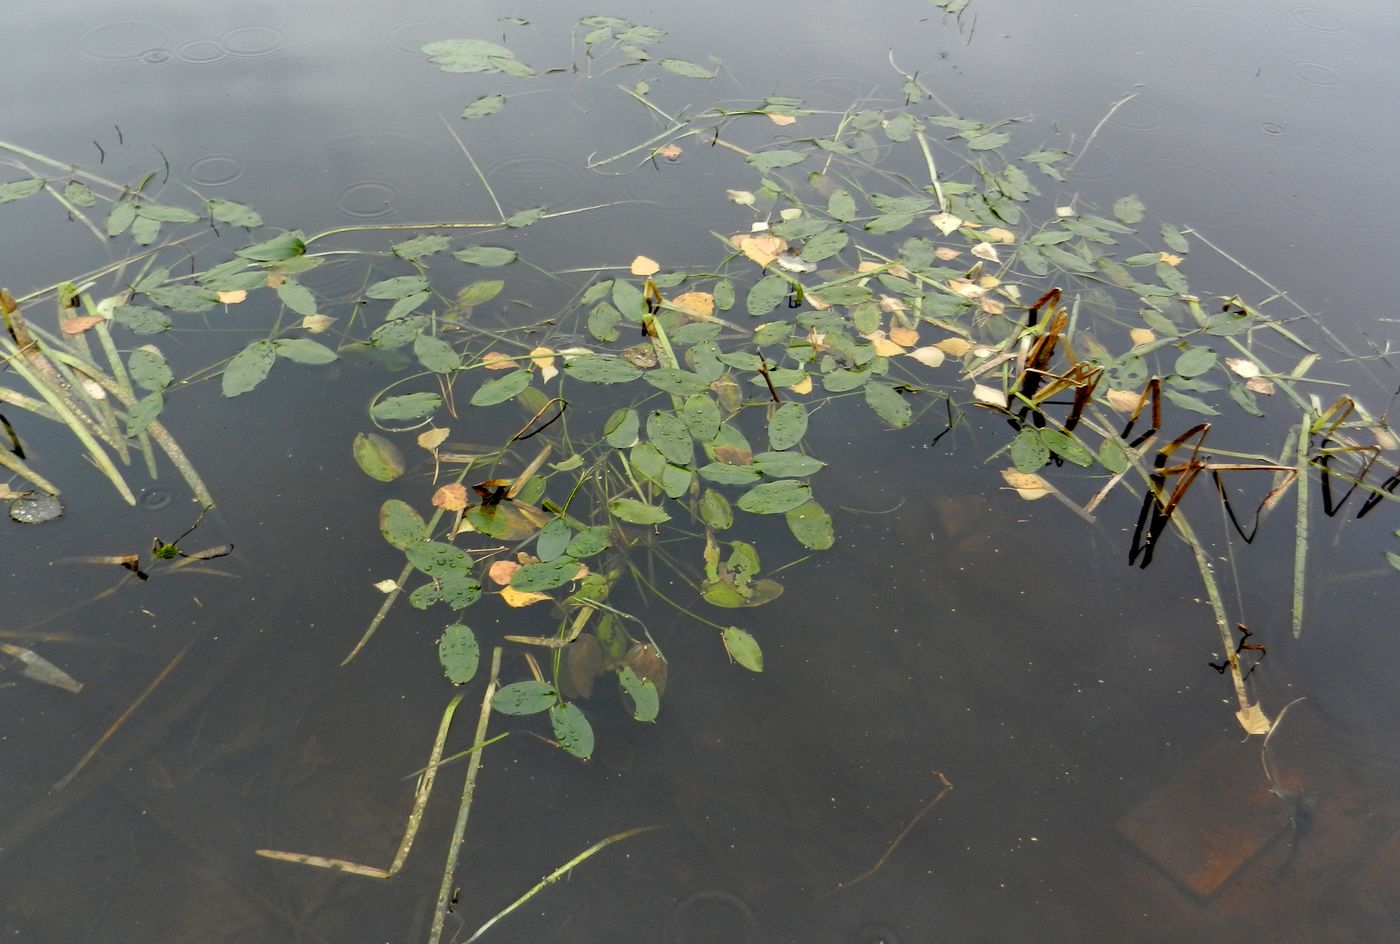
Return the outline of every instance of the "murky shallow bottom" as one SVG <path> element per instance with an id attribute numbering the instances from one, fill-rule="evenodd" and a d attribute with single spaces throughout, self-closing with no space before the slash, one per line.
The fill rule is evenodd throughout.
<path id="1" fill-rule="evenodd" d="M 1205 663 L 1219 656 L 1195 578 L 1179 546 L 1143 575 L 1122 563 L 1134 508 L 1111 509 L 1098 528 L 988 486 L 978 440 L 924 449 L 941 428 L 931 417 L 874 460 L 836 462 L 827 486 L 847 499 L 837 549 L 783 576 L 788 592 L 745 624 L 765 641 L 768 671 L 756 678 L 731 667 L 709 633 L 660 613 L 652 626 L 676 667 L 658 725 L 635 726 L 601 693 L 595 715 L 601 749 L 587 766 L 522 736 L 488 750 L 463 854 L 462 894 L 446 936 L 458 940 L 574 853 L 623 828 L 665 826 L 604 851 L 502 923 L 493 939 L 542 941 L 873 941 L 1176 940 L 1384 941 L 1396 922 L 1400 810 L 1393 745 L 1395 646 L 1385 635 L 1394 578 L 1320 555 L 1314 610 L 1320 616 L 1298 643 L 1287 640 L 1282 578 L 1251 562 L 1249 609 L 1272 652 L 1253 681 L 1274 710 L 1301 695 L 1271 745 L 1280 796 L 1271 795 L 1257 740 L 1242 745 L 1221 680 Z M 255 847 L 291 849 L 388 865 L 446 694 L 431 652 L 440 621 L 404 610 L 350 667 L 337 668 L 377 602 L 368 585 L 398 565 L 374 536 L 371 510 L 383 496 L 350 465 L 345 446 L 361 418 L 320 407 L 364 400 L 352 374 L 340 390 L 289 380 L 258 395 L 315 405 L 269 423 L 242 404 L 190 406 L 184 424 L 222 508 L 197 534 L 238 545 L 235 556 L 208 565 L 227 574 L 169 573 L 66 613 L 122 576 L 48 561 L 70 554 L 126 551 L 189 525 L 185 501 L 124 516 L 91 484 L 52 531 L 6 538 L 6 621 L 40 634 L 26 637 L 88 683 L 82 700 L 22 681 L 6 686 L 0 788 L 10 814 L 0 832 L 0 925 L 13 940 L 424 940 L 463 770 L 444 771 L 405 871 L 387 884 L 253 858 Z M 325 139 L 340 173 L 314 174 L 293 144 L 269 169 L 244 128 L 204 127 L 177 161 L 213 188 L 260 181 L 271 194 L 308 186 L 355 221 L 435 209 L 443 191 L 382 172 L 416 142 L 386 111 Z M 78 51 L 96 64 L 172 69 L 259 58 L 297 73 L 318 56 L 299 24 L 242 18 L 198 28 L 143 12 L 77 33 Z M 1383 171 L 1361 160 L 1357 178 L 1332 173 L 1302 219 L 1387 234 Z M 997 52 L 1026 30 L 1013 24 L 1002 37 L 982 22 L 982 34 L 937 33 L 950 50 L 993 48 L 993 62 L 959 61 L 967 87 L 997 90 L 996 112 L 1034 83 Z M 1102 148 L 1118 158 L 1104 191 L 1171 187 L 1167 170 L 1135 181 L 1136 149 L 1105 133 Z M 1292 85 L 1259 92 L 1221 64 L 1222 113 L 1290 97 Z M 551 155 L 506 152 L 494 163 L 527 201 Z M 1125 109 L 1125 131 L 1157 143 L 1173 133 L 1178 90 L 1160 81 L 1162 130 Z M 1242 176 L 1188 156 L 1204 212 L 1238 228 L 1208 181 Z M 155 680 L 161 682 L 70 784 L 51 789 Z M 699 185 L 672 201 L 659 177 L 644 178 L 645 196 L 694 211 Z M 1329 31 L 1338 13 L 1299 7 L 1289 27 Z M 875 439 L 851 420 L 852 434 L 822 455 L 862 454 Z M 1080 138 L 1119 92 L 1095 86 Z M 819 70 L 829 87 L 864 89 L 842 66 Z M 1297 209 L 1290 192 L 1259 184 L 1285 215 Z M 1343 63 L 1289 73 L 1345 80 Z M 607 240 L 578 238 L 579 250 L 612 259 Z M 928 809 L 871 876 L 860 881 L 912 820 Z M 135 100 L 167 86 L 142 74 Z M 469 696 L 459 722 L 462 740 L 476 711 Z M 155 121 L 145 138 L 183 140 Z M 1192 5 L 1206 35 L 1221 21 Z M 404 36 L 414 24 L 387 24 L 381 38 Z M 1240 551 L 1278 564 L 1280 549 Z M 82 86 L 111 77 L 101 70 L 72 79 Z M 944 774 L 954 786 L 932 810 Z M 145 55 L 173 48 L 179 62 Z"/>

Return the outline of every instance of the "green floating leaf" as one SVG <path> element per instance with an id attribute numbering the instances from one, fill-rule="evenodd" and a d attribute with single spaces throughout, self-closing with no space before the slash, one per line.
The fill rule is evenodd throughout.
<path id="1" fill-rule="evenodd" d="M 402 550 L 426 540 L 428 535 L 427 526 L 416 510 L 406 503 L 397 499 L 389 499 L 382 504 L 379 514 L 379 526 L 382 536 L 390 545 Z"/>
<path id="2" fill-rule="evenodd" d="M 223 395 L 227 397 L 235 397 L 252 390 L 267 377 L 276 359 L 277 348 L 271 341 L 259 340 L 250 344 L 232 358 L 224 369 L 221 384 Z"/>
<path id="3" fill-rule="evenodd" d="M 43 187 L 44 181 L 39 178 L 31 178 L 0 184 L 0 204 L 21 199 L 34 193 Z"/>
<path id="4" fill-rule="evenodd" d="M 300 364 L 321 365 L 333 362 L 339 358 L 335 351 L 316 341 L 304 338 L 292 338 L 273 341 L 278 356 Z"/>
<path id="5" fill-rule="evenodd" d="M 1033 427 L 1023 427 L 1011 443 L 1010 453 L 1013 464 L 1017 471 L 1024 473 L 1038 472 L 1050 460 L 1050 449 Z"/>
<path id="6" fill-rule="evenodd" d="M 756 673 L 763 672 L 763 656 L 760 646 L 751 634 L 737 627 L 731 626 L 724 629 L 721 634 L 723 643 L 731 658 L 741 666 Z"/>
<path id="7" fill-rule="evenodd" d="M 688 398 L 682 407 L 681 418 L 686 428 L 696 441 L 703 443 L 709 443 L 718 433 L 722 419 L 719 408 L 713 398 L 705 394 L 698 394 Z"/>
<path id="8" fill-rule="evenodd" d="M 786 513 L 786 521 L 792 533 L 803 546 L 811 550 L 828 550 L 834 545 L 834 526 L 830 515 L 814 500 L 810 500 Z"/>
<path id="9" fill-rule="evenodd" d="M 776 149 L 778 150 L 765 151 L 754 154 L 746 159 L 748 163 L 761 173 L 768 173 L 775 169 L 794 165 L 803 161 L 807 157 L 807 152 L 789 149 Z"/>
<path id="10" fill-rule="evenodd" d="M 152 302 L 173 310 L 185 312 L 194 312 L 212 309 L 218 302 L 218 296 L 210 289 L 189 285 L 176 285 L 149 289 L 145 293 Z"/>
<path id="11" fill-rule="evenodd" d="M 701 495 L 699 509 L 701 520 L 709 527 L 715 530 L 726 530 L 732 526 L 734 519 L 732 507 L 726 498 L 718 492 L 712 489 L 706 489 Z"/>
<path id="12" fill-rule="evenodd" d="M 247 228 L 255 228 L 264 224 L 261 216 L 253 209 L 243 204 L 232 201 L 217 198 L 207 201 L 207 207 L 214 221 Z"/>
<path id="13" fill-rule="evenodd" d="M 630 448 L 638 442 L 640 430 L 640 419 L 638 413 L 635 409 L 619 409 L 610 416 L 604 427 L 605 441 L 614 448 L 619 449 Z"/>
<path id="14" fill-rule="evenodd" d="M 482 304 L 495 298 L 500 294 L 504 286 L 503 280 L 481 280 L 469 284 L 458 293 L 456 301 L 458 306 L 462 308 L 469 308 Z"/>
<path id="15" fill-rule="evenodd" d="M 682 419 L 674 413 L 669 412 L 653 411 L 647 419 L 647 436 L 665 457 L 667 461 L 679 466 L 688 466 L 694 461 L 694 449 L 691 436 Z"/>
<path id="16" fill-rule="evenodd" d="M 482 407 L 502 403 L 517 396 L 529 386 L 532 374 L 529 369 L 522 369 L 485 382 L 473 394 L 470 401 L 471 405 Z"/>
<path id="17" fill-rule="evenodd" d="M 431 62 L 446 72 L 459 73 L 501 72 L 524 77 L 533 76 L 534 70 L 518 60 L 511 51 L 500 45 L 486 41 L 473 39 L 450 39 L 427 44 L 420 48 Z"/>
<path id="18" fill-rule="evenodd" d="M 474 246 L 453 253 L 455 258 L 465 263 L 485 267 L 497 267 L 506 265 L 514 261 L 517 257 L 516 251 L 508 248 L 489 246 Z"/>
<path id="19" fill-rule="evenodd" d="M 160 221 L 138 215 L 131 225 L 131 234 L 133 239 L 138 245 L 147 246 L 154 244 L 158 238 L 161 225 Z"/>
<path id="20" fill-rule="evenodd" d="M 621 689 L 632 704 L 632 712 L 634 719 L 640 722 L 653 722 L 659 714 L 659 695 L 653 682 L 648 679 L 642 679 L 629 666 L 623 665 L 618 670 L 618 676 Z"/>
<path id="21" fill-rule="evenodd" d="M 591 759 L 595 744 L 594 732 L 584 713 L 573 703 L 550 707 L 551 727 L 558 742 L 568 753 L 583 760 Z"/>
<path id="22" fill-rule="evenodd" d="M 789 478 L 772 482 L 763 482 L 753 487 L 738 499 L 737 506 L 744 511 L 757 514 L 782 514 L 797 507 L 810 500 L 810 485 Z"/>
<path id="23" fill-rule="evenodd" d="M 505 107 L 506 97 L 501 94 L 491 94 L 481 96 L 466 106 L 460 117 L 467 119 L 476 119 L 488 116 L 499 112 Z"/>
<path id="24" fill-rule="evenodd" d="M 474 563 L 470 555 L 460 548 L 444 542 L 424 541 L 412 545 L 405 549 L 405 555 L 409 563 L 417 569 L 431 577 L 444 578 L 454 574 L 465 574 L 470 572 Z"/>
<path id="25" fill-rule="evenodd" d="M 968 140 L 967 149 L 974 151 L 994 150 L 1006 144 L 1010 139 L 1010 134 L 999 132 L 980 133 Z"/>
<path id="26" fill-rule="evenodd" d="M 377 282 L 369 286 L 365 292 L 365 297 L 372 299 L 385 300 L 396 300 L 427 291 L 430 287 L 427 277 L 421 275 L 394 277 Z"/>
<path id="27" fill-rule="evenodd" d="M 558 692 L 551 684 L 538 681 L 525 681 L 506 685 L 496 691 L 491 700 L 492 707 L 503 714 L 518 716 L 533 714 L 545 711 L 558 704 Z"/>
<path id="28" fill-rule="evenodd" d="M 536 555 L 544 562 L 552 562 L 565 553 L 573 538 L 573 531 L 568 522 L 562 517 L 557 517 L 550 520 L 540 531 L 536 539 Z"/>
<path id="29" fill-rule="evenodd" d="M 699 65 L 685 60 L 667 58 L 661 60 L 661 65 L 669 71 L 682 76 L 689 77 L 707 79 L 715 77 L 715 72 L 707 69 Z"/>
<path id="30" fill-rule="evenodd" d="M 804 260 L 813 264 L 824 261 L 840 252 L 849 242 L 849 235 L 842 229 L 829 229 L 815 235 L 806 241 L 803 246 L 801 255 Z"/>
<path id="31" fill-rule="evenodd" d="M 465 684 L 475 676 L 479 665 L 479 646 L 473 631 L 462 623 L 449 625 L 438 641 L 438 657 L 447 678 L 455 685 Z"/>
<path id="32" fill-rule="evenodd" d="M 383 437 L 373 433 L 358 433 L 352 443 L 352 451 L 357 464 L 364 473 L 370 477 L 383 482 L 393 481 L 402 475 L 405 467 L 403 458 L 396 446 Z"/>
<path id="33" fill-rule="evenodd" d="M 482 584 L 468 573 L 456 572 L 437 577 L 441 597 L 452 609 L 460 610 L 476 602 L 482 594 Z"/>
<path id="34" fill-rule="evenodd" d="M 317 306 L 315 298 L 311 291 L 296 281 L 289 280 L 278 285 L 276 290 L 280 300 L 293 311 L 304 316 L 309 316 L 317 313 Z"/>
<path id="35" fill-rule="evenodd" d="M 1115 475 L 1121 473 L 1128 467 L 1129 457 L 1122 443 L 1117 440 L 1107 439 L 1101 443 L 1098 452 L 1098 459 L 1108 472 Z"/>
<path id="36" fill-rule="evenodd" d="M 170 318 L 162 312 L 147 307 L 123 305 L 113 309 L 113 317 L 116 322 L 137 334 L 154 334 L 169 330 L 172 325 Z"/>
<path id="37" fill-rule="evenodd" d="M 774 412 L 769 422 L 768 431 L 770 448 L 775 451 L 786 450 L 800 442 L 807 432 L 808 424 L 808 416 L 806 408 L 798 402 L 787 402 L 780 405 Z"/>
<path id="38" fill-rule="evenodd" d="M 301 255 L 306 251 L 302 233 L 294 231 L 273 238 L 235 251 L 235 255 L 256 262 L 281 262 Z"/>
<path id="39" fill-rule="evenodd" d="M 567 359 L 563 371 L 573 378 L 584 382 L 608 384 L 624 383 L 637 379 L 641 374 L 640 370 L 621 358 L 601 355 L 579 355 Z"/>
<path id="40" fill-rule="evenodd" d="M 605 526 L 594 526 L 583 530 L 572 537 L 566 549 L 567 554 L 577 560 L 586 558 L 599 553 L 610 546 L 609 529 Z"/>
<path id="41" fill-rule="evenodd" d="M 1172 372 L 1181 377 L 1189 378 L 1198 376 L 1208 372 L 1216 365 L 1217 355 L 1213 350 L 1203 347 L 1192 347 L 1178 356 Z"/>
<path id="42" fill-rule="evenodd" d="M 1113 207 L 1114 215 L 1125 224 L 1136 224 L 1144 218 L 1145 212 L 1145 206 L 1137 195 L 1129 195 L 1116 200 Z"/>
<path id="43" fill-rule="evenodd" d="M 441 396 L 435 393 L 421 392 L 412 394 L 390 397 L 377 401 L 371 408 L 371 416 L 380 422 L 418 419 L 433 414 L 441 405 Z"/>
<path id="44" fill-rule="evenodd" d="M 133 381 L 139 386 L 151 392 L 163 391 L 174 381 L 173 372 L 159 350 L 152 345 L 144 345 L 132 351 L 128 359 L 128 370 Z"/>
<path id="45" fill-rule="evenodd" d="M 865 385 L 864 393 L 866 401 L 872 410 L 892 428 L 904 428 L 911 424 L 912 409 L 906 400 L 894 387 L 887 384 L 871 382 Z"/>
<path id="46" fill-rule="evenodd" d="M 790 284 L 786 279 L 774 274 L 769 274 L 760 279 L 748 292 L 746 306 L 749 314 L 754 317 L 760 317 L 772 311 L 787 295 Z"/>
<path id="47" fill-rule="evenodd" d="M 1087 468 L 1094 463 L 1095 456 L 1083 443 L 1073 436 L 1056 429 L 1047 428 L 1039 431 L 1039 438 L 1052 452 L 1064 459 L 1076 465 Z"/>
<path id="48" fill-rule="evenodd" d="M 92 207 L 96 202 L 96 195 L 88 186 L 79 181 L 71 180 L 65 186 L 63 192 L 64 198 L 81 207 Z"/>
<path id="49" fill-rule="evenodd" d="M 642 375 L 645 381 L 655 387 L 674 396 L 690 396 L 703 393 L 708 390 L 709 383 L 697 374 L 680 368 L 658 367 L 647 371 Z"/>
<path id="50" fill-rule="evenodd" d="M 752 465 L 733 464 L 717 461 L 709 463 L 697 470 L 701 477 L 716 484 L 727 485 L 748 485 L 758 483 L 761 479 L 761 473 Z"/>
<path id="51" fill-rule="evenodd" d="M 842 222 L 849 222 L 856 218 L 857 208 L 854 198 L 847 190 L 838 188 L 832 192 L 828 200 L 827 212 L 831 217 Z"/>
<path id="52" fill-rule="evenodd" d="M 610 513 L 621 520 L 630 523 L 643 525 L 658 524 L 670 520 L 670 515 L 663 509 L 635 499 L 625 498 L 615 498 L 608 503 Z"/>
<path id="53" fill-rule="evenodd" d="M 127 415 L 127 428 L 126 435 L 130 438 L 137 437 L 148 428 L 151 422 L 155 420 L 163 408 L 164 403 L 162 394 L 158 390 L 144 397 L 131 407 Z"/>
<path id="54" fill-rule="evenodd" d="M 406 260 L 412 260 L 421 258 L 444 251 L 450 246 L 450 238 L 440 234 L 425 234 L 393 245 L 392 250 L 394 254 Z"/>
<path id="55" fill-rule="evenodd" d="M 436 373 L 446 374 L 461 367 L 461 356 L 449 343 L 429 334 L 419 334 L 414 340 L 413 346 L 415 355 L 425 368 Z"/>
<path id="56" fill-rule="evenodd" d="M 1174 252 L 1184 255 L 1190 251 L 1190 245 L 1178 228 L 1170 224 L 1163 224 L 1160 229 L 1165 245 Z"/>
<path id="57" fill-rule="evenodd" d="M 186 209 L 179 207 L 155 203 L 142 202 L 137 204 L 135 208 L 138 216 L 155 222 L 188 223 L 198 221 L 200 216 Z"/>
<path id="58" fill-rule="evenodd" d="M 510 228 L 523 228 L 532 224 L 543 218 L 546 209 L 542 207 L 538 207 L 520 211 L 510 216 L 504 221 L 506 226 Z"/>
<path id="59" fill-rule="evenodd" d="M 114 237 L 126 231 L 136 219 L 135 205 L 127 198 L 114 203 L 107 217 L 105 232 L 110 237 Z"/>
<path id="60" fill-rule="evenodd" d="M 765 452 L 753 456 L 753 467 L 766 476 L 773 478 L 798 478 L 811 476 L 827 464 L 810 456 L 795 452 Z"/>
<path id="61" fill-rule="evenodd" d="M 578 561 L 565 557 L 561 557 L 551 561 L 526 564 L 517 569 L 511 576 L 510 587 L 521 592 L 544 592 L 564 585 L 572 581 L 579 571 Z"/>

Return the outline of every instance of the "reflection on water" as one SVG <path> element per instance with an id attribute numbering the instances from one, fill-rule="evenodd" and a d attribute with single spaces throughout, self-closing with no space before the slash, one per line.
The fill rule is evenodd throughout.
<path id="1" fill-rule="evenodd" d="M 1134 508 L 1110 505 L 1092 527 L 1049 503 L 1025 504 L 987 474 L 988 436 L 974 424 L 925 449 L 943 427 L 932 413 L 907 432 L 875 434 L 854 412 L 826 432 L 831 494 L 844 496 L 836 549 L 782 573 L 784 597 L 744 617 L 768 654 L 763 676 L 739 672 L 691 621 L 646 614 L 674 669 L 658 724 L 632 724 L 610 690 L 592 700 L 600 750 L 585 766 L 521 734 L 488 748 L 462 860 L 461 897 L 447 930 L 458 941 L 562 861 L 603 837 L 640 824 L 668 827 L 607 849 L 501 924 L 494 940 L 683 942 L 1116 941 L 1389 941 L 1396 925 L 1400 850 L 1393 576 L 1377 569 L 1394 516 L 1317 524 L 1311 618 L 1300 641 L 1287 637 L 1287 543 L 1234 549 L 1241 605 L 1270 654 L 1251 681 L 1273 707 L 1299 697 L 1261 764 L 1259 738 L 1242 745 L 1212 661 L 1217 643 L 1189 561 L 1175 545 L 1145 574 L 1123 565 Z M 330 378 L 279 374 L 250 399 L 180 399 L 173 422 L 222 503 L 198 536 L 236 544 L 236 556 L 139 582 L 119 570 L 49 562 L 76 554 L 135 552 L 189 524 L 185 495 L 152 483 L 129 515 L 95 487 L 73 486 L 62 522 L 5 536 L 2 639 L 30 646 L 86 684 L 81 698 L 0 672 L 1 930 L 14 941 L 322 941 L 425 939 L 463 768 L 444 770 L 405 872 L 384 884 L 255 859 L 255 847 L 299 849 L 386 866 L 396 849 L 447 690 L 431 657 L 439 617 L 397 610 L 370 651 L 342 670 L 338 664 L 380 599 L 371 585 L 398 566 L 371 519 L 385 492 L 356 472 L 345 445 L 362 426 L 365 391 L 385 381 L 373 366 L 342 365 Z M 975 1 L 961 24 L 911 1 L 881 19 L 842 4 L 800 24 L 820 46 L 742 35 L 740 8 L 665 14 L 680 56 L 712 51 L 743 84 L 685 85 L 695 102 L 777 93 L 815 97 L 838 109 L 867 95 L 898 96 L 886 56 L 936 77 L 938 93 L 974 118 L 1035 112 L 1052 148 L 1086 140 L 1110 104 L 1141 83 L 1138 97 L 1112 115 L 1066 184 L 1037 180 L 1053 202 L 1138 193 L 1165 218 L 1204 224 L 1254 266 L 1278 274 L 1309 310 L 1330 303 L 1338 333 L 1374 332 L 1371 283 L 1398 225 L 1394 101 L 1364 90 L 1393 87 L 1394 13 L 1308 6 L 1164 4 L 1160 32 L 1092 13 Z M 4 137 L 72 153 L 119 117 L 80 111 L 93 87 L 125 101 L 124 132 L 159 147 L 195 184 L 276 212 L 278 226 L 495 214 L 439 122 L 486 89 L 397 53 L 449 35 L 497 36 L 503 24 L 447 28 L 461 11 L 433 4 L 412 22 L 379 23 L 373 10 L 283 10 L 275 27 L 251 4 L 230 6 L 214 24 L 150 3 L 127 19 L 52 31 L 58 13 L 32 2 L 15 17 L 15 71 L 47 92 L 20 97 Z M 616 153 L 664 127 L 587 87 L 565 105 L 512 98 L 500 124 L 454 123 L 507 209 L 644 199 L 663 220 L 623 207 L 539 235 L 548 265 L 615 263 L 642 250 L 667 260 L 712 258 L 730 172 L 702 140 L 684 141 L 684 159 L 611 179 L 582 171 L 588 152 Z M 11 288 L 71 274 L 53 246 L 35 247 L 3 226 Z M 305 277 L 324 298 L 358 292 L 350 267 L 328 266 Z M 938 792 L 941 772 L 955 788 L 881 857 Z M 51 789 L 100 740 L 94 757 L 62 790 Z M 592 8 L 533 25 L 542 36 Z M 1277 539 L 1292 526 L 1282 512 L 1266 526 Z"/>

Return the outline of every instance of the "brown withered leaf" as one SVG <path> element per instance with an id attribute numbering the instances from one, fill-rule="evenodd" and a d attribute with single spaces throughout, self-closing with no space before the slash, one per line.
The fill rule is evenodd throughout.
<path id="1" fill-rule="evenodd" d="M 984 241 L 976 244 L 969 250 L 972 255 L 978 258 L 995 263 L 1000 261 L 996 248 L 989 242 Z"/>
<path id="2" fill-rule="evenodd" d="M 961 218 L 945 211 L 931 216 L 930 221 L 942 234 L 946 236 L 959 228 L 964 222 Z"/>
<path id="3" fill-rule="evenodd" d="M 1002 476 L 1007 485 L 1016 490 L 1023 499 L 1031 501 L 1045 497 L 1051 493 L 1052 488 L 1045 480 L 1035 473 L 1023 473 L 1011 468 L 1001 470 Z"/>
<path id="4" fill-rule="evenodd" d="M 1245 381 L 1245 388 L 1257 394 L 1272 396 L 1275 392 L 1275 384 L 1270 380 L 1263 377 L 1252 377 Z"/>
<path id="5" fill-rule="evenodd" d="M 672 142 L 656 150 L 657 155 L 668 161 L 676 161 L 681 157 L 683 150 L 680 146 Z M 633 273 L 636 274 L 649 274 L 647 273 Z"/>
<path id="6" fill-rule="evenodd" d="M 952 337 L 938 342 L 933 346 L 943 351 L 947 354 L 954 357 L 961 357 L 971 350 L 973 346 L 970 342 L 962 338 Z"/>
<path id="7" fill-rule="evenodd" d="M 312 334 L 317 334 L 324 333 L 333 324 L 336 319 L 323 314 L 313 314 L 304 317 L 301 323 L 302 328 Z"/>
<path id="8" fill-rule="evenodd" d="M 789 115 L 777 114 L 769 112 L 768 115 L 769 120 L 774 124 L 778 126 L 789 126 L 796 122 L 796 117 Z"/>
<path id="9" fill-rule="evenodd" d="M 983 231 L 984 235 L 989 241 L 1007 245 L 1014 244 L 1015 240 L 1015 235 L 1009 230 L 999 227 L 992 227 Z"/>
<path id="10" fill-rule="evenodd" d="M 639 678 L 653 682 L 658 694 L 663 696 L 668 676 L 668 663 L 663 659 L 655 648 L 645 643 L 635 643 L 630 648 L 622 660 L 622 664 L 630 667 Z"/>
<path id="11" fill-rule="evenodd" d="M 467 489 L 461 483 L 450 483 L 442 486 L 436 490 L 431 499 L 431 505 L 450 511 L 460 511 L 466 509 L 469 504 Z"/>
<path id="12" fill-rule="evenodd" d="M 571 698 L 591 698 L 594 682 L 606 671 L 603 647 L 596 637 L 586 633 L 567 646 L 564 652 L 564 668 L 560 680 L 565 689 L 564 694 Z"/>
<path id="13" fill-rule="evenodd" d="M 66 319 L 60 324 L 61 332 L 66 335 L 76 335 L 86 331 L 103 321 L 102 317 L 94 315 L 86 315 Z"/>
<path id="14" fill-rule="evenodd" d="M 498 559 L 491 564 L 487 572 L 488 578 L 498 586 L 508 586 L 514 573 L 519 570 L 521 565 L 515 561 L 503 559 Z"/>
<path id="15" fill-rule="evenodd" d="M 940 247 L 935 250 L 934 256 L 942 261 L 950 261 L 957 258 L 962 255 L 962 251 L 949 247 Z"/>
<path id="16" fill-rule="evenodd" d="M 714 447 L 714 457 L 715 461 L 733 465 L 748 465 L 752 463 L 752 455 L 751 451 L 738 446 L 726 445 L 722 445 Z"/>
<path id="17" fill-rule="evenodd" d="M 1105 397 L 1110 407 L 1122 413 L 1130 413 L 1136 408 L 1140 398 L 1140 394 L 1131 391 L 1115 389 L 1109 389 Z"/>
<path id="18" fill-rule="evenodd" d="M 517 361 L 502 353 L 494 351 L 489 351 L 482 355 L 482 366 L 489 370 L 513 370 L 518 368 Z"/>
<path id="19" fill-rule="evenodd" d="M 1129 331 L 1130 338 L 1135 345 L 1140 345 L 1149 344 L 1156 340 L 1156 335 L 1152 330 L 1144 328 L 1134 328 Z"/>
<path id="20" fill-rule="evenodd" d="M 907 354 L 926 366 L 934 368 L 939 366 L 945 361 L 945 351 L 936 346 L 926 346 L 908 352 Z"/>

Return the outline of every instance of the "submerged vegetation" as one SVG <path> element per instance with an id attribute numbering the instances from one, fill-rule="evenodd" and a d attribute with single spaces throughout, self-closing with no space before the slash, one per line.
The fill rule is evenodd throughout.
<path id="1" fill-rule="evenodd" d="M 35 418 L 62 423 L 125 502 L 135 501 L 122 466 L 138 452 L 154 478 L 157 447 L 180 472 L 199 506 L 215 501 L 161 419 L 166 398 L 217 374 L 224 397 L 252 394 L 279 364 L 325 365 L 352 351 L 380 355 L 398 375 L 366 398 L 368 427 L 345 447 L 367 476 L 385 483 L 407 477 L 413 499 L 390 498 L 378 507 L 378 533 L 404 556 L 402 570 L 378 584 L 385 598 L 345 660 L 361 654 L 396 603 L 441 614 L 440 663 L 452 686 L 477 678 L 483 643 L 467 614 L 489 596 L 507 612 L 549 613 L 553 634 L 512 633 L 483 641 L 492 652 L 486 704 L 507 716 L 543 715 L 556 746 L 586 760 L 596 744 L 585 708 L 599 680 L 615 681 L 636 721 L 658 720 L 671 666 L 644 619 L 609 602 L 620 581 L 704 624 L 739 667 L 763 671 L 763 645 L 736 614 L 780 597 L 773 559 L 831 548 L 839 530 L 808 433 L 823 423 L 861 423 L 853 409 L 896 431 L 928 414 L 953 427 L 978 410 L 1006 424 L 991 456 L 1003 483 L 1028 501 L 1051 497 L 1090 521 L 1113 491 L 1129 491 L 1140 510 L 1126 559 L 1145 568 L 1171 531 L 1192 555 L 1212 609 L 1239 722 L 1250 734 L 1268 734 L 1275 716 L 1251 697 L 1233 619 L 1181 500 L 1206 471 L 1246 542 L 1269 512 L 1294 499 L 1294 635 L 1304 628 L 1310 490 L 1315 482 L 1331 515 L 1357 490 L 1357 517 L 1395 498 L 1397 440 L 1384 419 L 1349 394 L 1319 398 L 1311 389 L 1321 356 L 1293 326 L 1306 313 L 1196 230 L 1148 221 L 1142 201 L 1126 195 L 1105 211 L 1043 193 L 1064 183 L 1068 151 L 1023 144 L 1033 129 L 960 117 L 914 74 L 900 74 L 900 100 L 829 111 L 780 95 L 674 115 L 655 100 L 657 77 L 711 79 L 720 67 L 653 54 L 665 32 L 611 17 L 588 17 L 576 28 L 584 73 L 642 72 L 620 91 L 659 122 L 653 137 L 589 163 L 596 173 L 648 172 L 690 149 L 717 148 L 731 156 L 733 223 L 703 265 L 664 263 L 633 248 L 613 271 L 590 275 L 558 314 L 523 325 L 503 300 L 521 251 L 490 240 L 587 209 L 498 208 L 500 219 L 342 227 L 318 233 L 269 229 L 257 209 L 223 199 L 188 201 L 151 175 L 127 186 L 10 144 L 0 144 L 22 176 L 0 184 L 0 203 L 46 195 L 100 239 L 130 244 L 119 262 L 16 299 L 1 294 L 7 328 L 0 345 L 13 385 L 0 386 L 7 442 L 0 461 L 25 490 L 57 496 L 61 488 L 24 459 L 25 426 Z M 266 334 L 178 382 L 158 343 L 169 328 L 262 301 L 278 310 Z M 503 45 L 448 39 L 423 49 L 446 72 L 537 76 Z M 399 853 L 388 870 L 291 852 L 271 856 L 386 878 L 403 866 L 435 777 L 458 695 L 444 716 Z M 1288 427 L 1278 454 L 1257 455 L 1207 437 L 1222 411 L 1258 417 Z M 1203 249 L 1237 266 L 1240 294 L 1211 300 L 1192 293 L 1186 260 Z M 362 290 L 344 302 L 317 292 L 315 269 L 349 259 L 362 266 Z M 467 103 L 462 119 L 488 122 L 511 96 L 490 92 Z M 485 708 L 474 741 L 458 842 L 488 727 Z M 1241 471 L 1260 481 L 1247 512 L 1229 497 Z M 503 646 L 520 653 L 521 678 L 496 686 Z M 692 591 L 683 598 L 653 576 L 660 566 Z M 452 440 L 469 417 L 474 441 L 495 435 L 485 447 Z M 184 557 L 177 540 L 152 549 L 156 559 Z M 759 527 L 781 518 L 791 540 Z M 240 248 L 209 260 L 235 232 Z"/>

